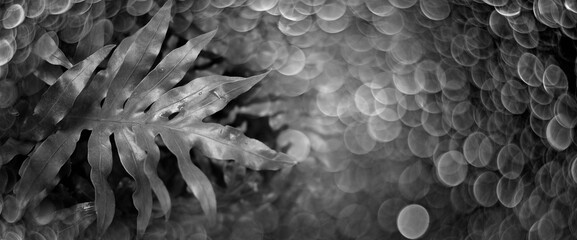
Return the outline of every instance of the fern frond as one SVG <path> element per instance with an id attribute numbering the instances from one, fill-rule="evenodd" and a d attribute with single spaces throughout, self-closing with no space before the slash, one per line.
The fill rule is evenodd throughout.
<path id="1" fill-rule="evenodd" d="M 137 222 L 137 232 L 139 236 L 143 235 L 150 221 L 152 208 L 152 191 L 157 197 L 164 213 L 168 217 L 171 203 L 166 187 L 157 175 L 156 167 L 160 159 L 159 149 L 154 140 L 158 135 L 176 157 L 181 174 L 209 218 L 214 221 L 216 214 L 216 197 L 210 181 L 192 162 L 189 152 L 193 147 L 208 157 L 219 160 L 234 160 L 249 168 L 257 170 L 266 169 L 274 170 L 295 164 L 294 160 L 286 155 L 275 151 L 258 141 L 245 136 L 237 129 L 212 123 L 206 123 L 202 120 L 222 109 L 233 99 L 250 89 L 264 78 L 266 74 L 246 78 L 218 76 L 201 77 L 175 88 L 192 65 L 200 52 L 215 35 L 215 31 L 197 37 L 171 52 L 150 71 L 159 52 L 170 21 L 172 1 L 167 1 L 146 26 L 129 38 L 123 40 L 111 55 L 105 70 L 101 70 L 88 82 L 92 73 L 101 60 L 99 56 L 106 56 L 111 47 L 104 47 L 86 60 L 73 66 L 49 89 L 36 109 L 34 119 L 28 124 L 36 129 L 30 134 L 36 139 L 48 138 L 39 144 L 20 169 L 21 178 L 15 187 L 14 192 L 22 209 L 35 195 L 44 190 L 71 155 L 83 129 L 91 131 L 88 143 L 88 161 L 91 167 L 91 180 L 95 188 L 95 207 L 98 231 L 103 234 L 113 221 L 115 209 L 114 194 L 106 179 L 112 170 L 113 146 L 117 148 L 121 164 L 135 181 L 133 203 L 138 211 Z"/>

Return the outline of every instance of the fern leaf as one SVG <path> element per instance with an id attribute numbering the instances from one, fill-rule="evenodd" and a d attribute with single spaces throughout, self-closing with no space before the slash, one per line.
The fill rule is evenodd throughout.
<path id="1" fill-rule="evenodd" d="M 16 140 L 12 138 L 7 139 L 1 146 L 0 144 L 0 166 L 1 166 L 7 163 L 13 159 L 17 154 L 26 155 L 32 150 L 33 146 L 33 145 L 25 142 L 21 142 Z"/>
<path id="2" fill-rule="evenodd" d="M 87 111 L 85 109 L 96 109 L 95 107 L 100 104 L 107 94 L 108 90 L 112 81 L 119 70 L 121 64 L 126 55 L 128 49 L 133 42 L 134 38 L 139 34 L 137 33 L 130 37 L 123 39 L 112 54 L 108 62 L 106 70 L 101 70 L 94 78 L 91 84 L 84 89 L 78 97 L 71 114 L 80 114 Z"/>
<path id="3" fill-rule="evenodd" d="M 72 67 L 72 65 L 65 55 L 58 47 L 55 41 L 51 38 L 49 33 L 44 33 L 36 42 L 34 47 L 34 51 L 36 55 L 37 55 L 44 60 L 54 65 L 59 65 L 64 67 L 68 69 Z"/>
<path id="4" fill-rule="evenodd" d="M 75 129 L 70 129 L 66 131 L 59 131 L 49 137 L 38 146 L 23 164 L 20 170 L 21 179 L 15 184 L 14 191 L 18 203 L 22 211 L 31 199 L 37 195 L 48 186 L 48 184 L 52 183 L 61 168 L 72 154 L 79 139 L 81 133 Z"/>
<path id="5" fill-rule="evenodd" d="M 144 164 L 144 172 L 148 178 L 152 189 L 156 196 L 160 204 L 162 212 L 164 215 L 167 221 L 170 217 L 171 199 L 168 191 L 166 187 L 162 181 L 159 177 L 156 171 L 160 158 L 160 151 L 158 147 L 154 142 L 155 137 L 151 132 L 146 130 L 139 126 L 135 126 L 134 129 L 137 135 L 137 140 L 139 141 L 139 145 L 144 147 L 147 151 L 147 157 Z"/>
<path id="6" fill-rule="evenodd" d="M 39 140 L 45 137 L 53 127 L 63 119 L 70 111 L 77 97 L 87 84 L 95 69 L 114 47 L 112 44 L 101 49 L 85 60 L 77 64 L 64 73 L 53 85 L 49 87 L 43 95 L 41 100 L 34 110 L 34 114 L 27 124 L 33 124 L 33 126 L 28 125 L 25 129 L 29 130 L 23 134 L 31 134 L 33 139 Z"/>
<path id="7" fill-rule="evenodd" d="M 53 65 L 47 62 L 40 64 L 33 72 L 34 75 L 48 85 L 53 85 L 62 74 L 63 72 L 61 67 Z"/>
<path id="8" fill-rule="evenodd" d="M 146 158 L 146 152 L 137 143 L 136 136 L 134 132 L 127 128 L 122 128 L 114 132 L 115 142 L 117 147 L 120 160 L 123 166 L 126 170 L 133 178 L 136 186 L 133 195 L 133 201 L 134 205 L 138 211 L 137 222 L 137 233 L 140 235 L 144 234 L 150 220 L 152 209 L 152 198 L 150 185 L 146 175 L 144 172 L 144 162 Z"/>
<path id="9" fill-rule="evenodd" d="M 87 57 L 99 49 L 104 46 L 105 42 L 110 36 L 112 28 L 112 24 L 110 20 L 106 19 L 101 19 L 96 22 L 85 36 L 79 40 L 76 49 L 75 54 L 73 59 L 78 60 L 83 59 Z"/>
<path id="10" fill-rule="evenodd" d="M 200 36 L 189 41 L 184 45 L 169 53 L 137 86 L 126 105 L 127 111 L 142 110 L 158 99 L 158 97 L 167 91 L 179 82 L 183 78 L 187 71 L 194 63 L 201 49 L 203 49 L 214 36 L 216 34 L 216 30 Z"/>
<path id="11" fill-rule="evenodd" d="M 130 46 L 117 74 L 114 79 L 111 85 L 110 91 L 104 103 L 103 110 L 107 113 L 111 113 L 121 108 L 125 101 L 130 95 L 141 79 L 145 77 L 159 52 L 166 33 L 171 16 L 170 11 L 172 5 L 172 1 L 167 1 L 165 5 L 158 11 L 150 21 L 138 34 L 138 36 Z"/>
<path id="12" fill-rule="evenodd" d="M 39 107 L 39 112 L 48 112 L 46 118 L 50 124 L 59 123 L 60 130 L 39 145 L 22 167 L 20 173 L 21 177 L 14 191 L 23 206 L 36 194 L 43 190 L 46 184 L 33 185 L 35 181 L 45 182 L 55 175 L 70 155 L 81 131 L 91 130 L 88 159 L 91 166 L 91 180 L 95 188 L 95 208 L 98 230 L 102 235 L 112 222 L 114 214 L 114 195 L 106 180 L 110 172 L 112 164 L 112 146 L 116 146 L 121 164 L 135 181 L 133 203 L 138 211 L 137 224 L 138 237 L 143 235 L 150 220 L 152 205 L 152 193 L 156 194 L 166 218 L 170 212 L 171 199 L 165 186 L 155 171 L 161 156 L 154 140 L 159 135 L 171 152 L 176 156 L 181 174 L 211 221 L 216 220 L 216 197 L 210 181 L 192 161 L 189 151 L 193 148 L 211 158 L 219 160 L 234 160 L 249 168 L 257 170 L 266 169 L 274 170 L 295 164 L 294 160 L 284 154 L 276 152 L 257 140 L 246 137 L 237 129 L 212 123 L 206 123 L 202 120 L 224 108 L 229 101 L 247 91 L 264 78 L 266 74 L 247 78 L 215 76 L 197 78 L 182 86 L 175 88 L 192 65 L 200 51 L 214 36 L 215 32 L 207 33 L 190 40 L 183 46 L 170 52 L 154 69 L 149 70 L 158 54 L 168 26 L 172 1 L 167 1 L 146 26 L 131 37 L 122 41 L 112 54 L 106 69 L 99 72 L 81 93 L 67 99 L 77 98 L 71 110 L 50 114 L 44 105 Z"/>
<path id="13" fill-rule="evenodd" d="M 216 196 L 209 180 L 191 161 L 190 155 L 188 150 L 190 147 L 183 143 L 180 137 L 181 134 L 170 130 L 166 130 L 160 134 L 166 140 L 165 142 L 170 151 L 174 153 L 177 157 L 178 165 L 185 181 L 194 194 L 199 200 L 201 207 L 209 217 L 210 222 L 214 222 L 216 214 Z"/>
<path id="14" fill-rule="evenodd" d="M 90 177 L 95 187 L 95 209 L 97 217 L 97 229 L 99 233 L 104 233 L 113 220 L 115 211 L 115 198 L 112 190 L 107 181 L 108 176 L 112 170 L 112 148 L 109 139 L 110 133 L 99 129 L 95 129 L 88 142 L 88 153 L 87 155 L 88 161 L 91 167 Z"/>

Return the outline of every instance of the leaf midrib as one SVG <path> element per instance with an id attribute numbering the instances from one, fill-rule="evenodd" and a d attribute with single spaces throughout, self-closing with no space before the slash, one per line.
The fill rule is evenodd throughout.
<path id="1" fill-rule="evenodd" d="M 50 156 L 46 159 L 53 159 L 53 157 L 69 142 L 65 141 L 57 147 L 55 151 L 50 154 Z M 50 163 L 51 162 L 46 161 L 42 166 L 40 171 L 38 172 L 44 172 L 47 167 Z M 26 194 L 22 193 L 19 195 L 27 196 L 30 192 L 30 188 L 28 188 L 29 189 L 26 189 L 25 193 Z M 34 180 L 31 182 L 37 182 L 37 179 L 41 176 L 39 175 L 35 175 L 32 180 Z M 42 182 L 41 180 L 40 182 Z"/>
<path id="2" fill-rule="evenodd" d="M 126 89 L 126 86 L 129 82 L 130 78 L 132 78 L 134 73 L 142 60 L 146 54 L 142 54 L 132 69 L 130 69 L 130 74 L 124 79 L 123 80 L 123 85 L 121 89 Z M 116 101 L 116 98 L 121 94 L 119 91 L 118 93 L 112 94 L 110 104 L 111 110 L 113 106 L 113 105 Z M 150 45 L 154 40 L 156 36 L 152 36 L 146 44 L 146 47 L 143 49 L 148 49 Z M 155 33 L 159 31 L 157 30 L 162 26 L 162 22 L 159 22 L 157 26 L 156 27 Z M 131 47 L 136 47 L 133 42 L 129 48 L 128 47 L 127 53 L 130 52 Z M 124 59 L 123 60 L 123 61 L 119 69 L 119 70 L 123 68 L 121 67 L 126 63 Z M 116 76 L 115 75 L 115 79 L 112 80 L 116 80 Z M 137 39 L 134 40 L 137 41 Z"/>
<path id="3" fill-rule="evenodd" d="M 99 122 L 112 123 L 132 125 L 150 126 L 160 128 L 164 128 L 172 131 L 183 132 L 187 134 L 191 134 L 205 138 L 239 150 L 241 151 L 257 157 L 261 159 L 269 159 L 269 158 L 251 151 L 248 151 L 243 148 L 239 147 L 234 144 L 230 144 L 194 131 L 189 131 L 191 130 L 186 131 L 182 129 L 177 128 L 166 125 L 157 124 L 153 123 L 141 122 L 123 120 L 119 120 L 103 118 L 87 117 L 70 115 L 69 118 L 81 119 L 94 122 Z M 290 162 L 278 161 L 279 162 L 290 164 Z M 148 127 L 147 130 L 151 130 Z"/>
<path id="4" fill-rule="evenodd" d="M 82 69 L 79 73 L 70 80 L 69 83 L 64 86 L 64 90 L 58 95 L 55 103 L 51 105 L 47 111 L 48 112 L 50 113 L 53 112 L 54 107 L 61 101 L 63 95 L 69 91 L 67 91 L 79 77 L 80 76 L 85 72 L 86 72 L 86 69 Z M 47 115 L 43 117 L 37 122 L 42 122 L 49 117 L 49 115 Z M 36 128 L 37 127 L 33 128 L 36 129 Z"/>

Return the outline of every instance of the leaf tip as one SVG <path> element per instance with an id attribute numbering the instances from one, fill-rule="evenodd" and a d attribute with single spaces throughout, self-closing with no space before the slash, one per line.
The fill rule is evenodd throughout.
<path id="1" fill-rule="evenodd" d="M 173 0 L 167 0 L 160 10 L 159 12 L 163 11 L 167 11 L 168 10 L 169 12 L 173 4 Z"/>
<path id="2" fill-rule="evenodd" d="M 197 45 L 200 49 L 204 49 L 205 46 L 213 39 L 216 34 L 218 30 L 218 26 L 216 29 L 198 36 L 195 38 L 200 40 Z"/>
<path id="3" fill-rule="evenodd" d="M 277 160 L 286 166 L 282 166 L 285 167 L 291 167 L 297 164 L 299 161 L 293 157 L 287 154 L 279 152 L 278 155 L 279 156 Z"/>
<path id="4" fill-rule="evenodd" d="M 267 72 L 249 77 L 252 81 L 255 81 L 255 84 L 263 80 L 267 75 L 268 77 L 268 74 L 272 71 L 267 71 Z"/>
<path id="5" fill-rule="evenodd" d="M 106 49 L 103 51 L 109 51 L 116 47 L 116 45 L 114 44 L 110 44 L 105 46 L 104 46 L 100 49 Z"/>
<path id="6" fill-rule="evenodd" d="M 117 46 L 114 44 L 111 44 L 104 46 L 97 51 L 89 57 L 95 56 L 93 57 L 97 57 L 101 55 L 105 57 L 104 58 L 110 54 L 111 50 L 115 48 Z"/>
<path id="7" fill-rule="evenodd" d="M 271 170 L 275 171 L 281 169 L 292 167 L 298 163 L 298 161 L 292 157 L 284 153 L 280 152 L 275 152 L 274 150 L 270 150 L 271 153 L 275 153 L 273 154 L 275 155 L 270 157 L 270 161 L 267 161 L 263 163 L 259 166 L 253 167 L 248 167 L 254 170 L 260 171 L 261 170 Z"/>
<path id="8" fill-rule="evenodd" d="M 215 36 L 219 29 L 218 30 L 218 26 L 213 30 L 204 34 L 205 35 L 211 39 Z"/>
<path id="9" fill-rule="evenodd" d="M 66 69 L 69 69 L 73 67 L 72 63 L 68 61 L 63 61 L 63 64 Z"/>

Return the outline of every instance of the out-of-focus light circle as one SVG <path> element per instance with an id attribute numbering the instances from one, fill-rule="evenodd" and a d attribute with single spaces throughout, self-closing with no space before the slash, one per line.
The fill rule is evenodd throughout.
<path id="1" fill-rule="evenodd" d="M 49 13 L 55 15 L 63 14 L 67 12 L 72 6 L 72 0 L 45 0 L 46 2 L 46 7 Z"/>
<path id="2" fill-rule="evenodd" d="M 416 239 L 422 237 L 426 232 L 429 226 L 429 213 L 425 208 L 420 205 L 416 204 L 411 204 L 402 209 L 398 215 L 397 220 L 397 226 L 401 234 L 405 237 L 411 239 Z"/>
<path id="3" fill-rule="evenodd" d="M 321 75 L 324 70 L 325 63 L 329 60 L 330 56 L 323 52 L 305 52 L 306 58 L 304 69 L 297 75 L 297 77 L 308 80 L 312 80 Z"/>
<path id="4" fill-rule="evenodd" d="M 564 1 L 564 5 L 567 10 L 569 10 L 574 13 L 577 13 L 577 2 L 575 1 Z"/>
<path id="5" fill-rule="evenodd" d="M 385 16 L 381 17 L 374 17 L 373 22 L 375 29 L 381 33 L 387 35 L 394 35 L 400 33 L 404 29 L 405 25 L 405 16 L 402 11 L 397 10 L 393 10 Z"/>
<path id="6" fill-rule="evenodd" d="M 375 0 L 368 0 L 364 3 L 371 13 L 372 13 L 377 16 L 386 16 L 390 14 L 391 12 L 395 10 L 395 8 L 389 1 Z"/>
<path id="7" fill-rule="evenodd" d="M 446 0 L 430 0 L 428 1 L 419 1 L 420 9 L 424 15 L 428 18 L 432 20 L 439 21 L 449 17 L 451 10 L 450 3 Z"/>
<path id="8" fill-rule="evenodd" d="M 134 16 L 140 16 L 145 14 L 149 12 L 152 8 L 154 4 L 155 3 L 151 0 L 129 0 L 126 5 L 126 11 L 130 14 Z"/>
<path id="9" fill-rule="evenodd" d="M 28 239 L 33 240 L 47 240 L 46 237 L 45 237 L 41 234 L 37 232 L 31 232 L 28 237 Z"/>
<path id="10" fill-rule="evenodd" d="M 339 104 L 340 96 L 341 98 L 340 93 L 336 92 L 334 93 L 330 93 L 320 94 L 316 96 L 316 105 L 319 110 L 325 115 L 327 116 L 336 117 L 337 115 L 337 109 Z"/>
<path id="11" fill-rule="evenodd" d="M 507 4 L 510 0 L 483 0 L 483 2 L 492 6 L 495 7 L 503 6 Z"/>
<path id="12" fill-rule="evenodd" d="M 452 150 L 445 153 L 439 157 L 437 164 L 437 173 L 440 180 L 445 184 L 452 187 L 456 186 L 462 183 L 465 179 L 467 175 L 468 169 L 468 165 L 462 153 L 458 151 Z"/>
<path id="13" fill-rule="evenodd" d="M 228 7 L 234 4 L 235 2 L 235 0 L 211 0 L 211 5 L 215 7 L 220 9 Z"/>
<path id="14" fill-rule="evenodd" d="M 406 9 L 411 7 L 416 4 L 418 0 L 389 0 L 390 4 L 394 6 L 401 9 Z"/>
<path id="15" fill-rule="evenodd" d="M 414 76 L 417 82 L 423 90 L 429 93 L 436 93 L 442 90 L 445 84 L 445 74 L 439 71 L 443 71 L 440 66 L 431 60 L 426 59 L 422 61 L 416 65 Z"/>
<path id="16" fill-rule="evenodd" d="M 31 1 L 27 2 L 26 17 L 31 18 L 35 18 L 41 16 L 42 14 L 45 10 L 46 5 L 45 0 L 39 0 L 37 1 Z"/>
<path id="17" fill-rule="evenodd" d="M 296 0 L 287 0 L 285 1 L 279 1 L 278 6 L 278 10 L 283 17 L 291 21 L 293 21 L 297 22 L 306 18 L 309 15 L 303 14 L 297 10 L 297 6 L 296 5 L 300 2 Z"/>
<path id="18" fill-rule="evenodd" d="M 304 18 L 297 21 L 293 21 L 288 19 L 282 18 L 279 20 L 278 25 L 278 29 L 283 33 L 288 36 L 300 36 L 307 33 L 311 28 L 313 25 L 313 21 L 311 17 L 308 16 Z"/>
<path id="19" fill-rule="evenodd" d="M 512 179 L 519 177 L 524 167 L 525 163 L 525 156 L 521 149 L 520 149 L 518 145 L 510 143 L 504 146 L 499 152 L 497 158 L 497 165 L 499 170 L 504 177 Z"/>
<path id="20" fill-rule="evenodd" d="M 8 40 L 4 39 L 0 39 L 0 66 L 7 64 L 13 57 L 15 53 L 15 50 L 13 46 Z"/>
<path id="21" fill-rule="evenodd" d="M 15 39 L 17 43 L 19 50 L 28 46 L 33 42 L 37 32 L 36 26 L 35 26 L 33 21 L 24 21 L 23 23 L 19 25 L 16 29 L 17 34 L 15 35 Z"/>
<path id="22" fill-rule="evenodd" d="M 508 80 L 505 84 L 501 89 L 501 102 L 508 111 L 513 114 L 521 114 L 526 111 L 528 107 L 530 99 L 529 94 L 527 90 L 525 85 L 524 85 L 518 81 L 514 80 Z"/>
<path id="23" fill-rule="evenodd" d="M 394 74 L 393 77 L 393 81 L 397 90 L 404 94 L 409 95 L 414 95 L 422 91 L 422 88 L 415 77 L 413 72 L 409 72 L 411 73 L 403 74 Z"/>
<path id="24" fill-rule="evenodd" d="M 499 177 L 494 173 L 489 171 L 481 174 L 476 178 L 473 187 L 473 193 L 475 198 L 479 204 L 485 207 L 490 207 L 494 205 L 498 200 L 497 195 L 495 190 L 499 181 Z"/>
<path id="25" fill-rule="evenodd" d="M 320 5 L 317 7 L 316 16 L 323 20 L 328 21 L 333 21 L 337 20 L 345 15 L 347 8 L 346 4 L 345 6 L 341 1 L 332 1 L 329 3 L 327 3 Z"/>
<path id="26" fill-rule="evenodd" d="M 369 210 L 365 206 L 357 204 L 351 204 L 342 209 L 339 213 L 337 222 L 338 230 L 344 235 L 350 237 L 358 237 L 366 233 L 372 226 L 371 222 L 372 216 Z"/>
<path id="27" fill-rule="evenodd" d="M 525 187 L 521 178 L 516 179 L 512 179 L 501 177 L 496 187 L 497 196 L 502 205 L 508 208 L 514 208 L 522 201 Z"/>
<path id="28" fill-rule="evenodd" d="M 577 124 L 577 102 L 573 96 L 565 93 L 558 97 L 555 103 L 555 110 L 556 119 L 558 120 L 559 124 L 566 128 L 574 128 Z"/>
<path id="29" fill-rule="evenodd" d="M 283 47 L 285 46 L 281 43 L 276 41 L 263 41 L 259 46 L 254 60 L 262 69 L 266 69 L 270 67 L 276 62 L 280 55 L 279 48 Z"/>
<path id="30" fill-rule="evenodd" d="M 3 219 L 9 223 L 13 223 L 17 221 L 22 215 L 22 211 L 20 208 L 18 201 L 14 195 L 9 195 L 5 197 L 4 198 L 4 204 L 2 210 L 1 217 L 2 215 Z"/>
<path id="31" fill-rule="evenodd" d="M 312 80 L 314 84 L 316 89 L 321 93 L 325 94 L 326 93 L 331 93 L 336 91 L 342 87 L 346 80 L 347 76 L 346 69 L 342 68 L 345 66 L 337 61 L 328 61 L 324 66 L 324 70 L 319 76 Z"/>
<path id="32" fill-rule="evenodd" d="M 552 95 L 557 95 L 559 92 L 563 93 L 567 90 L 568 86 L 568 80 L 566 75 L 560 67 L 553 64 L 548 66 L 545 70 L 543 74 L 543 86 L 548 93 Z"/>
<path id="33" fill-rule="evenodd" d="M 285 64 L 279 67 L 278 72 L 286 76 L 292 76 L 296 75 L 301 72 L 304 68 L 306 60 L 306 57 L 303 51 L 299 48 L 294 46 L 290 46 L 288 49 L 288 55 Z"/>
<path id="34" fill-rule="evenodd" d="M 338 33 L 344 31 L 349 25 L 350 18 L 346 15 L 338 19 L 332 21 L 328 21 L 324 20 L 321 18 L 317 18 L 315 22 L 320 29 L 327 33 Z"/>
<path id="35" fill-rule="evenodd" d="M 559 122 L 555 116 L 548 122 L 546 129 L 546 137 L 549 144 L 556 150 L 561 151 L 567 149 L 572 143 L 573 137 L 573 133 L 572 129 L 562 126 Z"/>
<path id="36" fill-rule="evenodd" d="M 409 148 L 414 155 L 421 158 L 427 158 L 432 156 L 435 149 L 439 142 L 439 138 L 435 136 L 432 136 L 421 127 L 415 127 L 417 128 L 412 128 L 409 132 L 408 138 L 407 139 Z"/>
<path id="37" fill-rule="evenodd" d="M 345 145 L 350 152 L 357 154 L 365 154 L 371 151 L 375 147 L 376 143 L 376 139 L 372 138 L 370 134 L 366 133 L 371 129 L 368 129 L 366 124 L 357 124 L 355 125 L 349 125 L 343 134 Z"/>
<path id="38" fill-rule="evenodd" d="M 389 232 L 393 232 L 398 231 L 395 220 L 399 213 L 407 204 L 405 201 L 400 198 L 391 198 L 382 202 L 378 210 L 378 222 L 381 228 L 385 231 Z"/>
<path id="39" fill-rule="evenodd" d="M 310 150 L 310 146 L 311 144 L 309 138 L 305 134 L 297 130 L 289 129 L 284 131 L 278 136 L 277 141 L 278 146 L 290 146 L 289 150 L 288 150 L 287 154 L 293 157 L 298 161 L 303 161 L 309 156 Z"/>
<path id="40" fill-rule="evenodd" d="M 244 32 L 242 33 L 248 32 L 252 30 L 259 24 L 260 20 L 260 12 L 257 12 L 252 10 L 248 8 L 241 10 L 241 12 L 237 15 L 233 15 L 227 18 L 227 22 L 229 27 L 238 32 Z"/>
<path id="41" fill-rule="evenodd" d="M 280 0 L 253 0 L 248 2 L 249 6 L 248 4 L 249 8 L 250 8 L 256 11 L 260 11 L 261 12 L 270 10 L 274 7 L 276 6 L 279 1 Z"/>
<path id="42" fill-rule="evenodd" d="M 419 61 L 424 53 L 424 50 L 421 43 L 417 39 L 411 38 L 406 39 L 400 39 L 395 48 L 392 49 L 391 52 L 392 55 L 396 60 L 405 65 L 410 65 L 415 63 Z"/>
<path id="43" fill-rule="evenodd" d="M 25 12 L 23 7 L 19 4 L 13 4 L 8 7 L 5 11 L 2 18 L 2 23 L 3 27 L 7 29 L 11 29 L 16 27 L 20 25 L 24 20 L 26 16 L 25 17 Z"/>
<path id="44" fill-rule="evenodd" d="M 379 116 L 371 116 L 367 124 L 368 132 L 372 138 L 380 142 L 389 142 L 395 140 L 400 134 L 403 127 L 402 123 L 399 121 L 388 121 L 384 120 Z"/>
<path id="45" fill-rule="evenodd" d="M 363 85 L 358 88 L 357 89 L 354 94 L 354 99 L 355 105 L 359 111 L 365 115 L 371 116 L 374 115 L 378 114 L 378 110 L 376 107 L 376 102 L 372 95 L 370 88 L 365 85 Z"/>
<path id="46" fill-rule="evenodd" d="M 24 238 L 23 233 L 15 232 L 16 231 L 11 231 L 9 230 L 3 234 L 3 239 L 8 240 L 23 240 Z"/>
<path id="47" fill-rule="evenodd" d="M 572 159 L 570 170 L 571 177 L 572 177 L 574 182 L 577 183 L 577 157 L 576 157 Z"/>
<path id="48" fill-rule="evenodd" d="M 125 12 L 121 12 L 115 16 L 112 20 L 113 21 L 114 29 L 117 32 L 126 32 L 130 30 L 136 23 L 136 18 L 133 16 Z"/>
<path id="49" fill-rule="evenodd" d="M 468 135 L 463 145 L 463 151 L 465 158 L 469 164 L 478 168 L 487 166 L 488 162 L 483 161 L 488 159 L 486 158 L 481 158 L 482 151 L 481 146 L 482 142 L 488 138 L 484 133 L 480 132 L 475 132 Z"/>
<path id="50" fill-rule="evenodd" d="M 493 11 L 490 16 L 489 20 L 489 24 L 490 30 L 498 36 L 504 39 L 510 39 L 514 36 L 512 36 L 513 32 L 508 23 L 505 17 L 500 14 L 496 11 Z"/>
<path id="51" fill-rule="evenodd" d="M 469 130 L 474 124 L 474 119 L 473 112 L 475 108 L 469 101 L 464 101 L 457 104 L 453 109 L 451 113 L 451 119 L 452 125 L 454 129 L 460 132 L 464 132 Z"/>
<path id="52" fill-rule="evenodd" d="M 426 111 L 422 111 L 421 113 L 420 124 L 421 122 L 423 128 L 430 134 L 434 136 L 440 137 L 445 135 L 449 132 L 450 128 L 450 124 L 448 123 L 448 119 L 445 118 L 442 113 L 430 113 Z"/>

